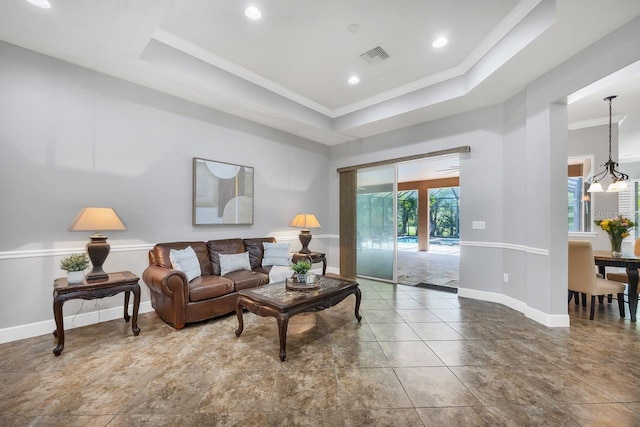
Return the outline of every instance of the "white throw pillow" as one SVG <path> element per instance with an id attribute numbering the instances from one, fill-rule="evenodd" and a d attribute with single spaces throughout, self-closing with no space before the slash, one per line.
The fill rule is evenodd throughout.
<path id="1" fill-rule="evenodd" d="M 263 242 L 264 249 L 264 253 L 262 261 L 262 267 L 277 265 L 278 266 L 289 266 L 291 262 L 290 245 L 289 243 L 273 243 Z"/>
<path id="2" fill-rule="evenodd" d="M 171 249 L 169 255 L 172 266 L 173 269 L 178 270 L 184 273 L 190 281 L 197 277 L 201 276 L 201 268 L 196 254 L 192 247 L 190 246 L 182 250 Z"/>
<path id="3" fill-rule="evenodd" d="M 293 273 L 289 266 L 281 266 L 275 265 L 270 269 L 269 274 L 269 283 L 284 282 L 287 278 L 291 277 Z"/>
<path id="4" fill-rule="evenodd" d="M 220 253 L 219 256 L 221 272 L 221 277 L 231 272 L 241 270 L 247 270 L 251 271 L 248 251 L 243 253 L 233 254 L 224 254 Z"/>

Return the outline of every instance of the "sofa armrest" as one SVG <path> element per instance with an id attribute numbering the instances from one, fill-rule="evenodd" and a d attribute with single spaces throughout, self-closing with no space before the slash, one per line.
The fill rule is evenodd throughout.
<path id="1" fill-rule="evenodd" d="M 153 266 L 149 266 L 144 270 L 142 277 L 144 282 L 151 290 L 165 295 L 171 298 L 179 299 L 182 301 L 188 301 L 188 294 L 189 290 L 188 285 L 188 280 L 185 274 L 177 270 L 170 269 L 165 267 Z"/>

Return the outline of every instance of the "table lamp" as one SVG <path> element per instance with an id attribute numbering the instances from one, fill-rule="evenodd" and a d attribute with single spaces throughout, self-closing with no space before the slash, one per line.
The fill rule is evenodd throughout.
<path id="1" fill-rule="evenodd" d="M 69 228 L 69 231 L 95 231 L 96 233 L 90 237 L 91 241 L 86 246 L 88 255 L 93 266 L 92 270 L 86 277 L 86 281 L 96 281 L 108 279 L 108 274 L 104 272 L 102 265 L 106 259 L 110 251 L 110 245 L 106 242 L 107 236 L 96 230 L 106 231 L 111 230 L 126 230 L 126 228 L 112 208 L 90 207 L 85 207 L 80 212 Z"/>
<path id="2" fill-rule="evenodd" d="M 307 248 L 312 238 L 309 228 L 320 228 L 321 226 L 314 214 L 301 214 L 297 214 L 294 219 L 290 222 L 289 226 L 292 227 L 301 228 L 301 231 L 299 235 L 299 239 L 302 245 L 302 249 L 298 253 L 308 254 L 312 252 Z"/>

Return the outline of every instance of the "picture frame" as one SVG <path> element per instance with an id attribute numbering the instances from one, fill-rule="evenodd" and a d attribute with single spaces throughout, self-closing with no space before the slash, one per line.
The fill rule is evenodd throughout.
<path id="1" fill-rule="evenodd" d="M 253 224 L 254 218 L 254 171 L 253 167 L 193 157 L 193 186 L 192 225 L 230 225 Z"/>

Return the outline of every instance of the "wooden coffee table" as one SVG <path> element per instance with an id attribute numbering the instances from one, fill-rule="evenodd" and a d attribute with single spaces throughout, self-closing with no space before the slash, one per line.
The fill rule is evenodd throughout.
<path id="1" fill-rule="evenodd" d="M 236 310 L 239 326 L 235 333 L 238 337 L 243 331 L 243 307 L 253 313 L 263 317 L 275 317 L 278 323 L 280 346 L 280 361 L 286 361 L 286 336 L 289 319 L 296 314 L 303 312 L 317 312 L 336 305 L 350 295 L 354 293 L 356 298 L 355 309 L 355 316 L 359 323 L 361 319 L 359 312 L 361 293 L 356 282 L 345 279 L 324 277 L 318 276 L 316 280 L 320 285 L 319 289 L 311 291 L 290 291 L 285 288 L 285 283 L 281 282 L 270 284 L 256 288 L 242 290 L 238 291 L 238 297 L 236 303 Z"/>

